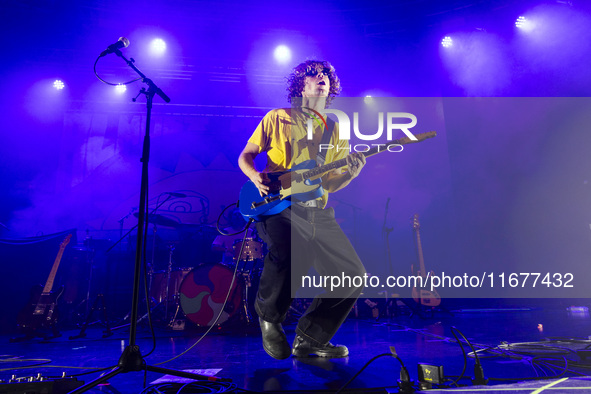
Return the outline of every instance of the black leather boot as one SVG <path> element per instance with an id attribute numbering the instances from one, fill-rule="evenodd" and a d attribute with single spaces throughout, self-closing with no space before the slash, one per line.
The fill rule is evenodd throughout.
<path id="1" fill-rule="evenodd" d="M 334 358 L 340 358 L 347 357 L 349 353 L 348 348 L 343 345 L 334 345 L 330 343 L 322 346 L 315 346 L 310 343 L 304 338 L 298 335 L 294 340 L 292 352 L 293 356 L 298 357 L 308 357 L 315 355 L 319 357 Z"/>
<path id="2" fill-rule="evenodd" d="M 276 359 L 281 360 L 288 358 L 291 354 L 291 349 L 286 337 L 286 335 L 280 323 L 271 323 L 264 320 L 259 317 L 259 321 L 262 335 L 263 348 L 270 356 Z"/>

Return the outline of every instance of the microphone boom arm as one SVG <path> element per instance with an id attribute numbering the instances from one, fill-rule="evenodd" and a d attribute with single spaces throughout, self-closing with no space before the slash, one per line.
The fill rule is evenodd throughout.
<path id="1" fill-rule="evenodd" d="M 130 68 L 131 68 L 141 77 L 142 81 L 148 85 L 148 89 L 146 94 L 156 94 L 162 98 L 168 104 L 171 100 L 153 81 L 145 76 L 134 64 L 135 60 L 132 58 L 128 59 L 123 55 L 119 49 L 116 49 L 112 52 L 124 60 Z"/>

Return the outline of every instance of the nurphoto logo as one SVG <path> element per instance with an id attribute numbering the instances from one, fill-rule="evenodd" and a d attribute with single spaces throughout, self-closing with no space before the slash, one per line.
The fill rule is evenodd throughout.
<path id="1" fill-rule="evenodd" d="M 372 134 L 366 134 L 362 133 L 359 127 L 359 112 L 353 112 L 353 130 L 355 137 L 363 141 L 375 141 L 381 138 L 385 128 L 387 140 L 392 142 L 394 132 L 400 130 L 412 141 L 419 141 L 416 137 L 409 129 L 413 128 L 417 123 L 417 117 L 411 113 L 405 112 L 387 112 L 384 117 L 384 112 L 378 112 L 378 130 Z M 308 140 L 313 140 L 313 120 L 327 128 L 329 128 L 323 116 L 325 114 L 332 114 L 337 117 L 339 125 L 338 139 L 351 140 L 351 122 L 349 116 L 343 111 L 335 109 L 325 109 L 321 113 L 310 108 L 306 108 L 313 113 L 307 121 L 307 136 Z M 349 146 L 349 151 L 362 152 L 366 152 L 370 150 L 372 146 L 377 147 L 378 153 L 382 147 L 391 152 L 402 152 L 403 146 L 399 144 L 385 144 L 357 144 Z M 319 150 L 322 152 L 323 150 L 340 149 L 330 144 L 320 144 Z M 406 120 L 406 122 L 401 122 L 401 120 Z"/>

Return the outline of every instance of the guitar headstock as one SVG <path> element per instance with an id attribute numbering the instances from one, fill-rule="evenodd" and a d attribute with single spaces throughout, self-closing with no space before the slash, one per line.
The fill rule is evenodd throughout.
<path id="1" fill-rule="evenodd" d="M 432 138 L 436 137 L 437 133 L 436 131 L 432 131 L 430 132 L 420 133 L 413 136 L 417 139 L 416 140 L 412 139 L 411 138 L 407 136 L 396 140 L 397 141 L 393 141 L 393 144 L 398 144 L 403 145 L 420 142 L 430 138 Z"/>
<path id="2" fill-rule="evenodd" d="M 60 245 L 60 248 L 65 248 L 69 243 L 72 237 L 72 234 L 68 234 L 65 238 Z"/>
<path id="3" fill-rule="evenodd" d="M 414 230 L 418 230 L 420 227 L 420 225 L 418 217 L 419 216 L 418 213 L 416 214 L 414 214 L 412 220 L 413 224 L 413 228 Z"/>

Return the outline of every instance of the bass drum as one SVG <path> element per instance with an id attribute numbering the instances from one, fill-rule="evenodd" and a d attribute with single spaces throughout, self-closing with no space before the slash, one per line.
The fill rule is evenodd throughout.
<path id="1" fill-rule="evenodd" d="M 180 301 L 181 307 L 187 319 L 200 326 L 212 326 L 221 310 L 221 315 L 216 324 L 219 325 L 224 323 L 233 315 L 238 312 L 242 302 L 243 287 L 238 278 L 234 278 L 233 270 L 219 263 L 212 265 L 206 265 L 193 269 L 184 279 L 180 288 Z M 227 302 L 222 312 L 222 308 L 233 278 L 234 280 Z"/>

